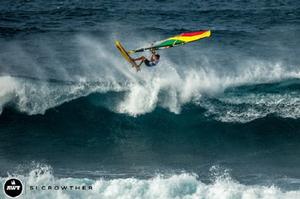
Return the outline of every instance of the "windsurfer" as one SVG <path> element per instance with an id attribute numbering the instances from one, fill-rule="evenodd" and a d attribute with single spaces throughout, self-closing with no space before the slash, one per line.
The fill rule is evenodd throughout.
<path id="1" fill-rule="evenodd" d="M 138 65 L 139 68 L 144 62 L 146 66 L 151 67 L 155 66 L 159 63 L 160 55 L 156 53 L 157 52 L 153 49 L 151 49 L 152 56 L 151 54 L 150 60 L 148 59 L 144 56 L 138 57 L 140 58 L 133 59 L 133 61 L 141 61 Z"/>

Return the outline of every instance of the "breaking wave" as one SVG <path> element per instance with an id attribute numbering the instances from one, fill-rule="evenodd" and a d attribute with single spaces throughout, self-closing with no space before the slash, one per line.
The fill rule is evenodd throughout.
<path id="1" fill-rule="evenodd" d="M 88 37 L 79 37 L 78 41 L 82 50 L 80 57 L 81 68 L 84 72 L 82 76 L 73 76 L 72 80 L 61 80 L 49 81 L 47 77 L 43 79 L 22 77 L 6 75 L 0 77 L 0 112 L 7 105 L 30 115 L 37 114 L 44 114 L 47 110 L 60 105 L 71 100 L 86 96 L 92 93 L 100 93 L 104 94 L 112 92 L 120 93 L 117 99 L 111 104 L 106 106 L 110 111 L 136 116 L 151 112 L 158 107 L 162 107 L 174 113 L 179 114 L 183 105 L 190 103 L 196 104 L 207 109 L 206 115 L 225 122 L 244 122 L 263 117 L 269 114 L 275 113 L 282 117 L 299 118 L 299 101 L 297 93 L 278 93 L 242 94 L 235 92 L 228 96 L 225 90 L 241 86 L 262 84 L 300 78 L 300 70 L 295 67 L 288 67 L 281 63 L 274 63 L 249 59 L 242 61 L 237 67 L 223 66 L 228 68 L 220 70 L 220 66 L 213 66 L 208 57 L 203 56 L 191 62 L 186 66 L 180 65 L 168 57 L 164 58 L 159 66 L 155 68 L 144 68 L 141 72 L 137 73 L 129 68 L 124 67 L 124 62 L 113 49 L 107 50 L 105 46 Z M 59 69 L 60 76 L 65 78 L 70 76 L 66 70 Z M 118 57 L 117 59 L 111 59 L 111 57 Z M 244 107 L 240 107 L 242 103 Z"/>
<path id="2" fill-rule="evenodd" d="M 122 199 L 129 198 L 139 198 L 152 199 L 160 198 L 164 199 L 173 198 L 191 199 L 196 198 L 215 199 L 219 198 L 228 199 L 257 199 L 278 198 L 292 199 L 300 197 L 300 190 L 295 190 L 285 191 L 273 185 L 244 185 L 231 178 L 229 174 L 225 171 L 221 174 L 215 171 L 217 167 L 211 167 L 212 177 L 211 182 L 202 182 L 200 178 L 196 174 L 184 172 L 180 174 L 166 175 L 157 175 L 148 179 L 128 178 L 107 179 L 103 178 L 96 179 L 82 178 L 59 178 L 53 175 L 53 170 L 48 166 L 40 166 L 30 171 L 25 175 L 9 175 L 8 177 L 14 176 L 22 180 L 25 185 L 25 191 L 22 198 L 54 198 L 58 199 L 81 198 L 118 198 Z M 60 187 L 73 186 L 92 186 L 92 190 L 63 190 L 60 188 L 57 190 L 41 190 L 42 186 Z M 0 180 L 2 184 L 8 178 L 1 178 Z M 4 199 L 3 191 L 0 195 Z M 35 189 L 30 189 L 31 185 Z"/>

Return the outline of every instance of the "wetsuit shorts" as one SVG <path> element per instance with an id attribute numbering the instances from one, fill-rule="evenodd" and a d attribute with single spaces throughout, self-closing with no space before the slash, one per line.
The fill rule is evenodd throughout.
<path id="1" fill-rule="evenodd" d="M 151 67 L 156 65 L 157 63 L 150 61 L 147 59 L 145 59 L 144 62 L 146 66 Z"/>

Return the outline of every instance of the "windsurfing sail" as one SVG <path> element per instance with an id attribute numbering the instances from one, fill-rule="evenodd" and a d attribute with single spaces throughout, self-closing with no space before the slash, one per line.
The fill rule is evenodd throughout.
<path id="1" fill-rule="evenodd" d="M 147 50 L 152 50 L 152 49 L 156 50 L 173 47 L 176 46 L 181 45 L 192 42 L 208 37 L 210 37 L 211 33 L 211 31 L 209 30 L 205 30 L 203 31 L 199 31 L 182 33 L 178 35 L 168 38 L 167 39 L 155 42 L 149 46 L 144 48 L 140 48 L 135 50 L 132 50 L 128 51 L 128 55 L 129 54 L 146 51 Z"/>

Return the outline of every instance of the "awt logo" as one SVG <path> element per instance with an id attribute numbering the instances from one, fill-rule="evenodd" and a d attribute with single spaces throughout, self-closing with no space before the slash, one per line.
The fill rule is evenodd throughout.
<path id="1" fill-rule="evenodd" d="M 9 179 L 5 182 L 4 187 L 4 193 L 8 196 L 14 198 L 15 198 L 22 194 L 23 189 L 23 185 L 21 181 L 20 180 L 15 178 L 10 178 L 12 179 Z"/>

